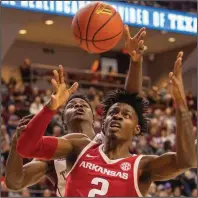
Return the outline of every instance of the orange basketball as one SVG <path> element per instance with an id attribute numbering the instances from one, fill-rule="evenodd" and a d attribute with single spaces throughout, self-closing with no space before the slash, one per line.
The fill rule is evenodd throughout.
<path id="1" fill-rule="evenodd" d="M 101 53 L 107 51 L 111 49 L 118 43 L 122 36 L 123 32 L 123 25 L 122 20 L 119 13 L 110 5 L 102 2 L 95 2 L 89 4 L 78 11 L 74 17 L 72 23 L 72 29 L 75 39 L 80 47 L 85 50 L 91 53 Z"/>

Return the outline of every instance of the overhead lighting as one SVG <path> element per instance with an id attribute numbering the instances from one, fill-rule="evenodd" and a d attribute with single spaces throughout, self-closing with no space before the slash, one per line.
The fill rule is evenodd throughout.
<path id="1" fill-rule="evenodd" d="M 27 31 L 23 29 L 21 30 L 19 30 L 19 34 L 23 35 L 27 33 Z"/>
<path id="2" fill-rule="evenodd" d="M 144 46 L 144 50 L 147 50 L 149 48 L 146 46 Z"/>
<path id="3" fill-rule="evenodd" d="M 167 40 L 170 42 L 175 42 L 176 39 L 172 37 L 171 37 Z"/>
<path id="4" fill-rule="evenodd" d="M 52 20 L 46 20 L 45 23 L 47 25 L 51 25 L 55 22 Z"/>

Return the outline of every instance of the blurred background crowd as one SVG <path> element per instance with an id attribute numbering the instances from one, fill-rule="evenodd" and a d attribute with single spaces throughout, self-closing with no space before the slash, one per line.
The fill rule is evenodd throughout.
<path id="1" fill-rule="evenodd" d="M 14 193 L 7 190 L 4 181 L 6 160 L 9 154 L 11 140 L 20 119 L 24 116 L 30 114 L 37 114 L 43 107 L 49 99 L 51 94 L 51 89 L 42 90 L 35 85 L 39 76 L 37 73 L 33 86 L 31 83 L 31 78 L 27 71 L 24 76 L 24 67 L 20 66 L 22 84 L 18 85 L 17 79 L 11 78 L 7 84 L 2 77 L 2 85 L 1 89 L 2 93 L 2 126 L 1 124 L 2 141 L 1 148 L 2 152 L 1 161 L 3 166 L 2 171 L 1 185 L 2 189 L 2 196 L 16 196 L 20 194 L 24 197 L 33 196 L 42 196 L 46 197 L 54 195 L 54 191 L 49 181 L 45 179 L 37 184 L 20 192 Z M 149 89 L 145 87 L 140 94 L 148 99 L 150 103 L 149 113 L 150 123 L 148 132 L 132 141 L 132 152 L 138 154 L 153 154 L 160 155 L 167 152 L 175 151 L 176 124 L 175 111 L 171 95 L 169 91 L 167 83 L 163 83 L 161 87 L 154 86 Z M 185 196 L 197 196 L 197 169 L 193 169 L 174 179 L 167 182 L 157 182 L 152 184 L 149 192 L 149 196 L 157 196 L 161 197 L 172 196 L 176 197 Z M 101 129 L 101 118 L 102 110 L 100 104 L 104 97 L 104 96 L 111 88 L 104 87 L 97 88 L 97 84 L 100 84 L 100 79 L 98 82 L 89 87 L 82 85 L 79 90 L 87 95 L 94 110 L 95 118 L 95 129 L 96 133 L 99 133 Z M 62 127 L 61 118 L 61 107 L 52 120 L 46 131 L 46 135 L 52 135 L 58 137 L 64 135 L 64 131 Z M 197 125 L 197 98 L 193 96 L 191 92 L 186 92 L 186 96 L 191 114 L 194 127 L 192 132 L 196 137 Z M 113 75 L 110 73 L 105 76 L 105 82 L 118 83 Z M 30 64 L 26 69 L 31 73 L 32 73 Z M 66 75 L 69 81 L 70 75 Z M 28 160 L 24 160 L 24 164 L 28 162 Z M 27 58 L 24 62 L 25 64 L 28 60 Z M 101 76 L 99 72 L 97 76 Z M 47 77 L 46 72 L 44 77 Z M 92 77 L 95 77 L 94 72 Z M 45 78 L 43 81 L 47 81 Z"/>
<path id="2" fill-rule="evenodd" d="M 2 41 L 2 50 L 1 57 L 2 61 L 1 86 L 1 185 L 1 197 L 48 197 L 55 196 L 55 190 L 49 181 L 45 178 L 37 184 L 31 187 L 23 189 L 21 192 L 12 192 L 8 190 L 5 184 L 5 168 L 11 145 L 12 138 L 20 119 L 24 116 L 38 113 L 43 107 L 49 99 L 51 94 L 51 87 L 50 82 L 52 75 L 52 70 L 56 68 L 54 65 L 61 64 L 65 67 L 66 76 L 66 80 L 69 85 L 78 80 L 80 87 L 79 91 L 87 95 L 94 110 L 95 122 L 95 132 L 99 133 L 101 129 L 101 117 L 102 113 L 101 102 L 108 91 L 117 88 L 123 87 L 128 69 L 129 62 L 129 58 L 123 47 L 123 38 L 112 51 L 102 54 L 89 54 L 78 48 L 72 36 L 71 25 L 72 17 L 65 15 L 48 14 L 45 12 L 34 12 L 6 7 L 1 9 L 2 31 L 3 38 Z M 167 82 L 168 72 L 172 71 L 176 55 L 180 50 L 184 51 L 184 57 L 183 72 L 186 96 L 194 127 L 192 133 L 196 138 L 197 130 L 197 103 L 196 90 L 197 82 L 196 49 L 197 41 L 192 29 L 192 34 L 178 31 L 185 28 L 182 21 L 174 31 L 169 32 L 162 29 L 147 29 L 147 35 L 145 39 L 145 50 L 143 68 L 143 88 L 140 94 L 149 100 L 150 104 L 148 115 L 150 119 L 150 123 L 148 131 L 142 136 L 135 138 L 132 142 L 132 152 L 138 154 L 154 154 L 159 155 L 171 151 L 175 151 L 176 131 L 176 126 L 175 109 Z M 178 177 L 169 181 L 153 183 L 148 193 L 148 197 L 176 197 L 189 196 L 197 197 L 197 169 L 191 169 Z M 187 13 L 195 13 L 197 8 L 197 1 L 191 1 L 179 2 L 177 1 L 119 1 L 138 5 L 151 6 L 155 9 L 160 8 L 167 8 L 171 10 L 184 11 Z M 61 119 L 61 114 L 62 110 L 61 107 L 53 118 L 46 131 L 46 135 L 61 136 L 65 133 L 62 126 Z M 142 24 L 136 24 L 138 27 L 131 25 L 130 29 L 133 36 Z M 25 164 L 32 159 L 24 159 Z M 141 10 L 140 14 L 143 19 L 142 10 Z"/>

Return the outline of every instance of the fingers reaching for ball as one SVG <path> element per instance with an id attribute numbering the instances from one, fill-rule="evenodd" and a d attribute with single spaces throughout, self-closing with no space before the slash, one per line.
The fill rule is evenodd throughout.
<path id="1" fill-rule="evenodd" d="M 128 25 L 126 25 L 124 26 L 125 44 L 125 48 L 128 53 L 131 57 L 134 62 L 141 62 L 143 58 L 142 56 L 145 49 L 144 42 L 144 38 L 146 35 L 146 28 L 141 28 L 136 35 L 132 38 L 130 32 Z"/>

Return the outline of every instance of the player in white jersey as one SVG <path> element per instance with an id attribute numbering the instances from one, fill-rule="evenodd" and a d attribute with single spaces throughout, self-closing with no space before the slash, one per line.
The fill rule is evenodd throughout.
<path id="1" fill-rule="evenodd" d="M 16 149 L 17 139 L 21 132 L 30 121 L 32 118 L 32 116 L 26 116 L 21 120 L 16 132 L 12 141 L 11 151 L 8 158 L 6 169 L 6 183 L 7 187 L 11 190 L 21 190 L 22 188 L 30 186 L 36 183 L 45 176 L 50 180 L 55 187 L 57 196 L 64 196 L 65 182 L 65 178 L 67 171 L 68 167 L 67 166 L 66 159 L 62 159 L 46 162 L 48 161 L 44 161 L 35 159 L 28 163 L 23 166 L 23 161 L 22 157 L 17 154 Z M 77 127 L 79 127 L 79 132 L 80 134 L 81 123 L 92 121 L 89 123 L 90 127 L 87 131 L 90 133 L 84 133 L 92 139 L 96 136 L 95 135 L 93 128 L 93 112 L 88 100 L 83 94 L 74 94 L 70 99 L 66 106 L 70 105 L 74 105 L 76 110 L 72 111 L 65 111 L 63 115 L 71 118 L 69 123 L 76 123 L 74 124 L 65 124 L 63 116 L 63 121 L 65 129 L 68 133 L 78 130 Z M 85 113 L 83 119 L 78 118 L 83 110 Z M 97 139 L 99 140 L 97 135 Z"/>
<path id="2" fill-rule="evenodd" d="M 6 169 L 6 183 L 7 187 L 11 190 L 20 190 L 24 188 L 35 184 L 45 176 L 49 178 L 49 179 L 56 188 L 57 196 L 64 196 L 65 180 L 66 173 L 71 169 L 71 164 L 73 163 L 66 162 L 66 159 L 50 161 L 34 160 L 24 165 L 23 164 L 23 158 L 17 154 L 16 149 L 17 142 L 18 136 L 17 134 L 24 130 L 29 121 L 30 121 L 31 117 L 24 117 L 20 122 L 17 132 L 12 141 L 11 151 L 9 155 L 7 164 Z M 127 51 L 131 58 L 131 60 L 128 75 L 126 79 L 125 87 L 128 92 L 137 93 L 141 90 L 142 86 L 142 54 L 144 47 L 143 43 L 143 39 L 146 34 L 145 28 L 140 29 L 140 31 L 131 39 L 128 27 L 129 26 L 125 26 L 125 47 Z M 71 112 L 70 110 L 63 112 L 63 122 L 65 129 L 68 133 L 83 133 L 87 135 L 90 139 L 93 139 L 95 135 L 93 128 L 93 112 L 90 105 L 86 97 L 82 96 L 75 96 L 70 98 L 66 105 L 73 105 L 80 109 L 75 112 Z M 100 141 L 104 134 L 100 133 L 95 137 L 95 141 Z M 81 122 L 82 123 L 89 120 L 89 128 L 81 126 Z M 54 71 L 55 80 L 58 84 L 59 75 L 58 72 Z M 87 117 L 81 115 L 83 107 L 87 113 Z"/>

